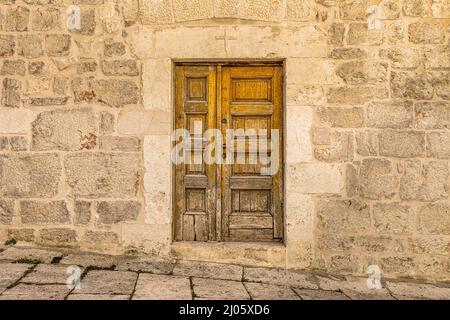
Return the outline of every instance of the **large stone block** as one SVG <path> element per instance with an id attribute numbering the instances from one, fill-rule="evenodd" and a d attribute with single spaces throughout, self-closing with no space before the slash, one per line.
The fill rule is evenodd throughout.
<path id="1" fill-rule="evenodd" d="M 33 115 L 31 111 L 22 109 L 4 109 L 0 111 L 0 133 L 11 134 L 28 134 L 31 127 L 31 123 L 33 119 Z"/>
<path id="2" fill-rule="evenodd" d="M 105 75 L 110 76 L 138 76 L 139 72 L 137 64 L 135 60 L 102 60 L 102 70 Z"/>
<path id="3" fill-rule="evenodd" d="M 342 46 L 344 42 L 345 28 L 345 24 L 341 23 L 332 23 L 328 30 L 328 42 L 330 45 L 337 46 Z"/>
<path id="4" fill-rule="evenodd" d="M 417 48 L 409 47 L 399 48 L 395 48 L 381 49 L 379 54 L 381 58 L 389 59 L 393 68 L 408 69 L 413 69 L 417 68 L 423 59 L 420 52 Z"/>
<path id="5" fill-rule="evenodd" d="M 97 206 L 98 224 L 116 224 L 121 222 L 130 221 L 135 221 L 139 215 L 141 208 L 141 204 L 136 201 L 100 201 Z"/>
<path id="6" fill-rule="evenodd" d="M 15 212 L 14 205 L 14 201 L 12 200 L 1 200 L 0 198 L 0 224 L 6 224 L 4 225 L 12 224 L 13 220 L 14 210 Z"/>
<path id="7" fill-rule="evenodd" d="M 287 168 L 286 180 L 287 190 L 294 190 L 299 193 L 309 194 L 326 193 L 336 194 L 343 191 L 344 183 L 344 175 L 341 166 L 337 164 L 297 164 L 295 165 L 288 165 Z"/>
<path id="8" fill-rule="evenodd" d="M 317 225 L 321 232 L 342 234 L 360 232 L 369 232 L 371 227 L 371 223 L 369 205 L 366 203 L 354 200 L 346 200 L 322 199 L 318 202 L 317 209 Z"/>
<path id="9" fill-rule="evenodd" d="M 347 43 L 350 45 L 370 45 L 368 46 L 380 45 L 384 42 L 384 38 L 382 30 L 374 29 L 368 29 L 368 23 L 353 23 L 349 25 L 349 29 L 347 35 Z"/>
<path id="10" fill-rule="evenodd" d="M 395 128 L 393 129 L 406 128 L 411 127 L 413 119 L 413 107 L 412 102 L 408 101 L 392 101 L 390 102 L 372 102 L 368 105 L 367 110 L 367 125 L 371 127 L 382 128 Z"/>
<path id="11" fill-rule="evenodd" d="M 388 97 L 388 90 L 384 87 L 377 87 L 355 86 L 350 87 L 338 87 L 330 88 L 327 97 L 329 103 L 337 103 L 346 104 L 344 103 L 353 104 L 359 104 L 367 102 L 374 99 L 383 99 Z"/>
<path id="12" fill-rule="evenodd" d="M 405 174 L 401 177 L 400 194 L 401 199 L 405 200 L 434 201 L 447 198 L 448 196 L 448 185 L 449 171 L 447 162 L 432 161 L 422 166 L 419 160 L 414 161 L 412 160 L 405 163 Z"/>
<path id="13" fill-rule="evenodd" d="M 434 17 L 439 18 L 450 18 L 450 3 L 446 0 L 433 0 L 433 3 L 431 7 L 432 13 Z"/>
<path id="14" fill-rule="evenodd" d="M 174 0 L 173 3 L 173 8 L 176 22 L 179 22 L 197 20 L 208 19 L 214 16 L 213 2 L 209 0 Z"/>
<path id="15" fill-rule="evenodd" d="M 391 198 L 395 195 L 398 184 L 398 179 L 394 172 L 391 162 L 385 159 L 377 159 L 374 158 L 370 159 L 364 159 L 361 164 L 359 180 L 360 184 L 361 195 L 365 198 L 372 199 Z"/>
<path id="16" fill-rule="evenodd" d="M 348 1 L 341 1 L 339 5 L 339 10 L 341 19 L 346 20 L 354 20 L 365 21 L 366 19 L 368 2 L 364 0 L 360 1 L 346 0 Z"/>
<path id="17" fill-rule="evenodd" d="M 28 30 L 28 26 L 30 11 L 27 7 L 23 6 L 19 6 L 15 7 L 10 7 L 6 13 L 5 26 L 5 31 L 13 31 L 22 32 Z"/>
<path id="18" fill-rule="evenodd" d="M 299 21 L 306 21 L 310 20 L 316 16 L 317 10 L 317 6 L 314 0 L 288 0 L 286 4 L 286 16 L 288 20 Z"/>
<path id="19" fill-rule="evenodd" d="M 424 49 L 425 57 L 425 68 L 430 69 L 446 69 L 450 68 L 450 51 L 448 46 L 441 46 L 437 47 L 436 45 L 436 47 Z"/>
<path id="20" fill-rule="evenodd" d="M 170 224 L 172 214 L 171 207 L 171 195 L 172 191 L 171 186 L 172 185 L 171 176 L 172 165 L 171 158 L 171 140 L 169 136 L 150 135 L 145 137 L 144 142 L 144 164 L 145 168 L 144 183 L 144 194 L 146 203 L 145 218 L 146 223 L 153 224 Z"/>
<path id="21" fill-rule="evenodd" d="M 32 143 L 32 149 L 37 151 L 50 150 L 75 151 L 86 149 L 87 150 L 94 149 L 97 145 L 97 119 L 95 114 L 89 109 L 75 109 L 71 110 L 59 110 L 43 112 L 39 114 L 37 118 L 32 124 L 32 132 L 33 136 Z"/>
<path id="22" fill-rule="evenodd" d="M 122 228 L 121 237 L 124 247 L 128 250 L 132 250 L 160 257 L 168 256 L 170 251 L 170 245 L 172 241 L 172 224 L 154 224 L 150 225 L 135 223 L 125 223 L 120 227 Z"/>
<path id="23" fill-rule="evenodd" d="M 49 56 L 55 57 L 66 56 L 69 54 L 71 47 L 71 36 L 66 34 L 49 34 L 45 36 L 46 49 Z"/>
<path id="24" fill-rule="evenodd" d="M 393 98 L 407 98 L 421 100 L 430 100 L 433 96 L 433 89 L 432 80 L 430 76 L 426 74 L 416 74 L 404 72 L 391 72 L 391 90 Z"/>
<path id="25" fill-rule="evenodd" d="M 107 151 L 112 151 L 133 152 L 137 152 L 141 150 L 141 140 L 136 137 L 130 137 L 108 136 L 101 136 L 99 140 L 99 146 L 100 150 Z"/>
<path id="26" fill-rule="evenodd" d="M 384 273 L 391 274 L 396 274 L 409 275 L 413 274 L 416 264 L 415 259 L 411 257 L 396 256 L 392 257 L 384 257 L 380 259 L 380 266 Z"/>
<path id="27" fill-rule="evenodd" d="M 157 1 L 135 0 L 139 2 L 139 14 L 140 20 L 142 24 L 154 24 L 169 23 L 173 22 L 172 1 L 168 0 Z"/>
<path id="28" fill-rule="evenodd" d="M 172 61 L 169 59 L 152 59 L 144 61 L 143 65 L 143 72 L 142 76 L 143 86 L 143 103 L 145 109 L 158 109 L 168 111 L 172 109 Z"/>
<path id="29" fill-rule="evenodd" d="M 171 113 L 167 111 L 151 110 L 145 111 L 124 111 L 119 114 L 118 121 L 118 132 L 122 134 L 133 135 L 169 135 L 172 121 Z"/>
<path id="30" fill-rule="evenodd" d="M 344 132 L 334 131 L 330 136 L 330 144 L 328 145 L 316 146 L 314 150 L 314 157 L 320 161 L 329 162 L 344 162 L 353 160 L 354 152 L 354 136 L 352 132 Z"/>
<path id="31" fill-rule="evenodd" d="M 69 212 L 66 205 L 65 201 L 54 201 L 50 202 L 44 201 L 31 201 L 20 201 L 20 210 L 21 220 L 23 224 L 33 224 L 37 225 L 42 224 L 66 224 L 70 222 Z"/>
<path id="32" fill-rule="evenodd" d="M 239 17 L 246 19 L 250 19 L 266 21 L 280 21 L 283 17 L 283 1 L 277 0 L 261 0 L 245 1 L 239 1 Z"/>
<path id="33" fill-rule="evenodd" d="M 435 22 L 417 22 L 410 24 L 408 29 L 409 39 L 412 43 L 419 44 L 434 44 L 443 43 L 445 36 L 444 32 L 444 28 L 442 24 Z"/>
<path id="34" fill-rule="evenodd" d="M 343 79 L 346 83 L 351 84 L 373 84 L 385 82 L 387 77 L 387 69 L 388 67 L 386 63 L 373 62 L 359 61 L 353 61 L 344 63 L 338 67 L 336 71 L 337 75 Z"/>
<path id="35" fill-rule="evenodd" d="M 77 240 L 77 234 L 75 230 L 66 228 L 51 228 L 47 229 L 42 229 L 40 232 L 40 237 L 41 241 L 54 243 L 61 244 L 75 243 Z"/>
<path id="36" fill-rule="evenodd" d="M 322 124 L 327 124 L 334 127 L 353 128 L 362 127 L 364 124 L 364 112 L 363 108 L 355 107 L 348 108 L 334 107 L 323 107 L 318 109 L 318 115 L 320 120 Z"/>
<path id="37" fill-rule="evenodd" d="M 43 40 L 41 36 L 36 34 L 29 34 L 25 35 L 18 36 L 18 52 L 17 50 L 18 55 L 23 56 L 27 58 L 38 58 L 44 54 L 43 47 Z"/>
<path id="38" fill-rule="evenodd" d="M 45 198 L 57 196 L 61 173 L 61 165 L 59 155 L 55 154 L 12 154 L 10 155 L 4 155 L 0 156 L 0 172 L 3 172 L 0 176 L 0 195 L 11 197 L 30 198 Z"/>
<path id="39" fill-rule="evenodd" d="M 318 84 L 323 85 L 340 83 L 340 79 L 334 74 L 334 62 L 321 59 L 299 59 L 293 58 L 286 61 L 286 82 L 290 84 L 311 85 Z"/>
<path id="40" fill-rule="evenodd" d="M 406 16 L 413 16 L 417 17 L 418 16 L 422 17 L 430 15 L 431 11 L 431 4 L 433 0 L 407 0 L 403 1 L 403 11 Z"/>
<path id="41" fill-rule="evenodd" d="M 16 46 L 14 37 L 9 35 L 0 35 L 0 57 L 6 57 L 11 56 L 14 54 L 15 48 Z"/>
<path id="42" fill-rule="evenodd" d="M 378 203 L 374 205 L 373 210 L 373 215 L 374 225 L 376 229 L 377 233 L 382 234 L 408 235 L 412 234 L 415 230 L 415 214 L 412 208 L 407 205 L 403 205 L 397 202 L 392 203 Z"/>
<path id="43" fill-rule="evenodd" d="M 450 133 L 446 132 L 431 132 L 427 134 L 427 156 L 430 157 L 442 159 L 450 159 Z"/>
<path id="44" fill-rule="evenodd" d="M 47 8 L 38 8 L 32 12 L 31 19 L 31 29 L 35 31 L 47 31 L 51 30 L 60 26 L 60 13 L 59 9 L 50 7 L 51 8 Z"/>
<path id="45" fill-rule="evenodd" d="M 356 146 L 357 144 L 356 150 L 359 155 L 366 156 L 374 156 L 378 155 L 378 136 L 377 132 L 369 131 L 363 131 L 365 132 L 360 132 L 356 134 Z"/>
<path id="46" fill-rule="evenodd" d="M 75 196 L 90 198 L 97 198 L 101 197 L 108 198 L 128 198 L 136 196 L 139 188 L 141 177 L 141 164 L 140 155 L 133 153 L 120 154 L 104 153 L 77 153 L 65 156 L 65 165 L 67 182 L 72 189 L 71 194 Z"/>
<path id="47" fill-rule="evenodd" d="M 446 203 L 437 203 L 433 204 L 430 204 L 422 207 L 418 217 L 419 221 L 419 226 L 421 234 L 450 235 L 450 206 Z"/>
<path id="48" fill-rule="evenodd" d="M 286 144 L 286 159 L 287 163 L 296 163 L 304 161 L 308 161 L 312 159 L 312 151 L 310 133 L 312 122 L 312 111 L 310 107 L 295 107 L 287 106 L 287 127 L 291 129 L 287 131 Z"/>
<path id="49" fill-rule="evenodd" d="M 0 71 L 0 75 L 25 75 L 25 61 L 23 60 L 4 60 Z"/>
<path id="50" fill-rule="evenodd" d="M 387 130 L 380 133 L 379 137 L 380 155 L 386 156 L 403 158 L 416 157 L 421 157 L 425 156 L 425 134 L 421 132 L 397 131 L 391 130 Z"/>
<path id="51" fill-rule="evenodd" d="M 420 129 L 450 129 L 450 103 L 444 102 L 422 102 L 415 104 L 415 126 Z"/>
<path id="52" fill-rule="evenodd" d="M 134 104 L 138 103 L 140 99 L 139 92 L 139 88 L 136 83 L 130 80 L 120 79 L 108 79 L 104 80 L 86 79 L 81 79 L 79 78 L 72 81 L 72 88 L 75 98 L 75 103 L 86 102 L 100 102 L 113 107 L 122 107 L 129 104 Z"/>
<path id="53" fill-rule="evenodd" d="M 4 107 L 17 108 L 21 106 L 21 104 L 22 82 L 20 80 L 8 78 L 5 78 L 2 83 L 2 104 Z"/>
<path id="54" fill-rule="evenodd" d="M 410 247 L 412 252 L 418 254 L 447 255 L 450 250 L 450 242 L 448 238 L 444 236 L 421 236 L 419 237 L 415 237 L 408 240 L 409 247 Z"/>

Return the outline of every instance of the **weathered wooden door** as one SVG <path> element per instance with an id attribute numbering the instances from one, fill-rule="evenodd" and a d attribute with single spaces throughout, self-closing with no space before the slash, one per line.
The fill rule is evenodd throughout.
<path id="1" fill-rule="evenodd" d="M 181 163 L 175 164 L 174 235 L 174 240 L 195 241 L 279 241 L 283 237 L 282 193 L 283 187 L 282 164 L 283 147 L 282 138 L 282 67 L 278 65 L 232 66 L 217 64 L 206 66 L 195 66 L 181 65 L 176 67 L 175 91 L 176 99 L 175 124 L 176 129 L 185 129 L 191 141 L 192 152 L 199 149 L 203 152 L 210 141 L 201 134 L 210 129 L 217 129 L 221 134 L 221 147 L 217 147 L 215 156 L 222 161 L 203 163 Z M 271 163 L 267 164 L 267 158 L 260 158 L 261 153 L 268 156 Z M 268 172 L 261 169 L 273 168 Z"/>

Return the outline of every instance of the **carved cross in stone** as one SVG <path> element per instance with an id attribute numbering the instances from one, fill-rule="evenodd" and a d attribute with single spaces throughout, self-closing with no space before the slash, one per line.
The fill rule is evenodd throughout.
<path id="1" fill-rule="evenodd" d="M 216 36 L 215 40 L 220 40 L 224 41 L 224 49 L 226 54 L 228 54 L 228 41 L 231 40 L 237 40 L 237 38 L 236 37 L 232 37 L 227 34 L 227 30 L 228 29 L 224 28 L 224 32 L 223 36 Z"/>

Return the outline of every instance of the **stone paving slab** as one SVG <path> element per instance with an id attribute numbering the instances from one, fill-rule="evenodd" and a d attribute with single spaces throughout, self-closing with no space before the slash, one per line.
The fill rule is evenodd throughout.
<path id="1" fill-rule="evenodd" d="M 416 299 L 421 299 L 444 300 L 450 300 L 450 287 L 439 287 L 434 285 L 428 284 L 411 283 L 393 282 L 387 281 L 387 287 L 396 298 L 401 300 Z"/>
<path id="2" fill-rule="evenodd" d="M 138 279 L 134 295 L 133 296 L 133 300 L 192 300 L 192 293 L 189 278 L 185 277 L 172 276 L 152 274 L 147 274 L 141 273 Z"/>
<path id="3" fill-rule="evenodd" d="M 22 283 L 39 284 L 66 284 L 68 279 L 71 275 L 71 273 L 68 273 L 68 265 L 40 264 L 34 268 L 32 272 L 28 273 L 21 281 Z M 83 273 L 84 269 L 80 267 L 80 275 Z"/>
<path id="4" fill-rule="evenodd" d="M 32 265 L 26 264 L 4 263 L 0 263 L 0 293 L 23 277 L 26 272 L 32 267 Z"/>
<path id="5" fill-rule="evenodd" d="M 192 279 L 195 300 L 246 300 L 250 299 L 249 295 L 246 290 L 242 282 L 237 281 L 221 280 L 212 279 L 196 278 Z"/>
<path id="6" fill-rule="evenodd" d="M 268 284 L 256 283 L 250 283 L 248 282 L 243 284 L 249 293 L 253 300 L 300 300 L 299 296 L 291 288 L 284 286 L 280 286 Z"/>
<path id="7" fill-rule="evenodd" d="M 127 295 L 102 295 L 82 294 L 70 294 L 67 299 L 68 300 L 84 300 L 82 301 L 97 300 L 107 301 L 114 300 L 129 300 L 131 296 Z"/>
<path id="8" fill-rule="evenodd" d="M 394 299 L 386 288 L 376 289 L 369 289 L 367 286 L 367 278 L 345 277 L 321 276 L 316 276 L 319 284 L 320 289 L 324 290 L 333 291 L 340 291 L 353 300 L 390 300 Z"/>
<path id="9" fill-rule="evenodd" d="M 82 294 L 116 294 L 131 295 L 135 286 L 138 274 L 133 272 L 119 271 L 114 271 L 94 270 L 88 272 L 86 276 L 81 281 L 81 289 L 76 291 L 75 293 Z"/>
<path id="10" fill-rule="evenodd" d="M 118 258 L 116 257 L 104 255 L 88 254 L 70 254 L 63 257 L 59 264 L 71 265 L 75 265 L 85 267 L 97 268 L 102 269 L 111 269 L 118 264 L 117 263 Z"/>
<path id="11" fill-rule="evenodd" d="M 224 264 L 212 263 L 201 262 L 193 261 L 178 261 L 173 271 L 173 275 L 177 275 L 190 276 L 202 278 L 211 278 L 227 280 L 232 280 L 241 281 L 243 274 L 243 268 L 240 266 Z"/>
<path id="12" fill-rule="evenodd" d="M 0 253 L 0 260 L 13 261 L 20 261 L 34 263 L 34 262 L 45 263 L 50 263 L 56 258 L 63 257 L 61 252 L 45 250 L 46 249 L 29 248 L 11 247 Z"/>
<path id="13" fill-rule="evenodd" d="M 144 272 L 156 274 L 171 274 L 174 267 L 175 261 L 154 259 L 144 258 L 124 258 L 119 261 L 116 269 L 118 270 L 125 271 Z"/>
<path id="14" fill-rule="evenodd" d="M 281 285 L 300 288 L 313 289 L 318 289 L 318 285 L 317 285 L 313 276 L 311 275 L 298 272 L 279 269 L 255 268 L 244 268 L 244 281 L 253 282 L 257 282 L 270 284 Z"/>
<path id="15" fill-rule="evenodd" d="M 294 288 L 295 292 L 300 296 L 302 300 L 349 300 L 351 299 L 344 294 L 340 292 L 334 291 L 317 290 L 311 289 L 298 289 Z"/>
<path id="16" fill-rule="evenodd" d="M 0 295 L 0 300 L 63 300 L 67 296 L 70 291 L 66 285 L 44 285 L 22 284 L 18 284 L 12 288 L 7 290 Z"/>

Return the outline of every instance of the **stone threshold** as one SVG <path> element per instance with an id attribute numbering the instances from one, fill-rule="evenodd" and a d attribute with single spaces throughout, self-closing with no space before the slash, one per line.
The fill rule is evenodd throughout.
<path id="1" fill-rule="evenodd" d="M 175 259 L 222 263 L 229 264 L 234 264 L 243 266 L 264 267 L 286 268 L 286 246 L 282 243 L 260 243 L 215 242 L 196 242 L 182 241 L 171 243 L 171 254 Z"/>

